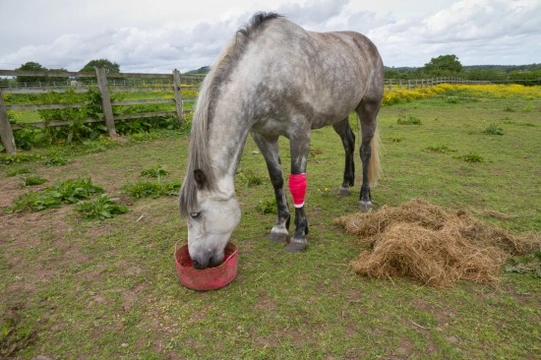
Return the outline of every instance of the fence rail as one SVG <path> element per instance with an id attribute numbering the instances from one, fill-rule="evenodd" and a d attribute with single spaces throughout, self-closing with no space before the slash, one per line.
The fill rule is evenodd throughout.
<path id="1" fill-rule="evenodd" d="M 85 105 L 81 103 L 71 104 L 43 104 L 7 105 L 4 99 L 4 94 L 42 94 L 51 92 L 62 93 L 69 91 L 77 93 L 82 93 L 90 91 L 85 85 L 92 84 L 97 85 L 101 98 L 102 117 L 98 119 L 90 118 L 85 120 L 84 123 L 99 122 L 105 122 L 110 136 L 116 138 L 115 120 L 122 120 L 175 115 L 181 126 L 184 120 L 183 105 L 184 101 L 195 101 L 191 99 L 182 100 L 181 82 L 194 84 L 202 81 L 201 77 L 195 78 L 191 76 L 186 79 L 182 78 L 180 72 L 175 70 L 170 74 L 114 73 L 106 73 L 103 68 L 95 68 L 95 73 L 90 73 L 46 71 L 0 70 L 0 76 L 15 76 L 19 79 L 27 77 L 41 78 L 66 78 L 66 82 L 57 81 L 51 86 L 44 88 L 39 86 L 41 81 L 26 82 L 22 81 L 17 82 L 17 86 L 0 88 L 0 138 L 7 153 L 16 153 L 16 147 L 13 130 L 22 129 L 21 125 L 9 123 L 8 111 L 13 110 L 19 111 L 46 110 L 73 108 L 80 108 Z M 111 101 L 110 92 L 139 92 L 150 90 L 173 90 L 173 97 L 169 99 L 148 99 L 117 101 Z M 156 104 L 168 104 L 175 103 L 175 111 L 160 111 L 113 116 L 112 106 L 126 106 Z M 50 120 L 43 122 L 35 122 L 30 125 L 38 127 L 63 126 L 71 123 L 66 120 Z M 159 84 L 148 82 L 148 79 L 159 82 Z"/>
<path id="2" fill-rule="evenodd" d="M 77 81 L 82 85 L 97 85 L 96 73 L 90 73 L 59 71 L 33 71 L 11 70 L 0 70 L 0 77 L 17 77 L 19 81 L 0 84 L 0 88 L 9 89 L 10 92 L 25 91 L 24 89 L 36 89 L 38 92 L 44 88 L 58 88 L 71 87 L 73 81 Z M 125 73 L 109 73 L 107 76 L 109 85 L 114 86 L 121 86 L 125 87 L 158 84 L 163 84 L 164 80 L 169 83 L 172 78 L 171 74 L 126 73 Z M 188 85 L 196 85 L 200 84 L 205 75 L 201 74 L 192 74 L 188 75 L 182 75 L 182 83 Z M 38 80 L 24 82 L 23 77 L 32 77 Z M 62 81 L 58 78 L 66 78 Z"/>

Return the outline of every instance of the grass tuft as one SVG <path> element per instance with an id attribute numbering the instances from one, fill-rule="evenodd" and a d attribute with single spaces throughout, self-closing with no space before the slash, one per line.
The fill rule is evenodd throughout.
<path id="1" fill-rule="evenodd" d="M 471 152 L 467 154 L 466 155 L 454 157 L 457 159 L 462 160 L 469 163 L 480 163 L 484 162 L 484 159 L 478 154 Z"/>
<path id="2" fill-rule="evenodd" d="M 450 148 L 444 145 L 441 145 L 437 146 L 430 146 L 424 149 L 427 151 L 435 152 L 440 153 L 446 153 L 457 152 L 457 150 L 453 149 Z"/>
<path id="3" fill-rule="evenodd" d="M 483 133 L 487 135 L 500 135 L 498 136 L 504 135 L 504 133 L 503 129 L 499 127 L 495 124 L 491 124 L 491 125 L 484 129 Z"/>
<path id="4" fill-rule="evenodd" d="M 400 115 L 397 121 L 397 124 L 402 125 L 422 125 L 422 121 L 419 117 L 411 115 L 403 116 L 405 115 Z"/>

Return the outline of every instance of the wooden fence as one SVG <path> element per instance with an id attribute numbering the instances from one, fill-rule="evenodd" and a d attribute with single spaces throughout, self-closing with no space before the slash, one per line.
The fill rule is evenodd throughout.
<path id="1" fill-rule="evenodd" d="M 444 84 L 489 84 L 495 82 L 489 81 L 485 81 L 467 80 L 459 78 L 447 77 L 437 77 L 439 78 L 419 79 L 385 79 L 385 89 L 391 90 L 394 88 L 402 88 L 411 89 L 429 87 Z"/>
<path id="2" fill-rule="evenodd" d="M 93 118 L 86 119 L 84 123 L 105 121 L 110 137 L 116 137 L 115 120 L 121 120 L 174 115 L 182 126 L 183 120 L 183 101 L 181 91 L 181 73 L 175 69 L 172 74 L 109 73 L 102 68 L 95 68 L 95 73 L 40 71 L 0 70 L 0 76 L 11 76 L 41 78 L 66 78 L 65 82 L 56 82 L 53 87 L 41 87 L 35 82 L 36 88 L 22 82 L 23 86 L 0 88 L 0 138 L 7 153 L 16 153 L 16 147 L 13 130 L 21 129 L 20 125 L 10 123 L 8 116 L 8 110 L 43 110 L 73 108 L 80 108 L 84 104 L 7 105 L 4 99 L 4 94 L 34 94 L 47 93 L 52 91 L 62 93 L 69 90 L 79 93 L 90 91 L 86 86 L 80 86 L 79 79 L 84 79 L 84 83 L 92 82 L 96 83 L 101 96 L 102 104 L 102 118 L 97 119 Z M 135 92 L 148 91 L 149 87 L 140 84 L 145 79 L 155 81 L 159 79 L 165 83 L 161 90 L 173 90 L 173 99 L 157 99 L 133 100 L 112 102 L 110 92 Z M 137 113 L 113 116 L 113 106 L 125 105 L 160 104 L 171 103 L 175 103 L 175 111 Z M 31 123 L 32 126 L 43 127 L 68 125 L 71 121 L 61 120 L 51 120 L 51 121 Z M 193 84 L 195 79 L 189 79 Z M 194 101 L 192 98 L 185 101 Z M 154 85 L 152 89 L 158 89 Z"/>
<path id="3" fill-rule="evenodd" d="M 173 115 L 177 117 L 181 125 L 183 121 L 183 101 L 195 101 L 195 99 L 182 99 L 181 90 L 181 79 L 183 84 L 198 85 L 202 80 L 204 76 L 183 76 L 175 69 L 172 74 L 107 73 L 101 68 L 95 68 L 95 73 L 39 71 L 0 70 L 0 76 L 34 77 L 41 80 L 32 83 L 18 82 L 16 87 L 0 88 L 0 137 L 5 149 L 9 153 L 15 153 L 16 149 L 13 131 L 22 128 L 16 124 L 11 124 L 8 118 L 7 110 L 36 110 L 73 108 L 81 107 L 82 104 L 5 105 L 4 94 L 32 94 L 47 93 L 51 91 L 64 92 L 70 89 L 76 92 L 88 92 L 87 84 L 97 84 L 102 100 L 102 119 L 86 119 L 86 122 L 100 122 L 105 121 L 110 136 L 116 137 L 115 120 L 121 120 Z M 482 84 L 493 83 L 489 81 L 475 81 L 446 77 L 427 79 L 385 79 L 385 89 L 403 88 L 410 89 L 434 86 L 445 83 L 452 84 Z M 161 90 L 173 90 L 173 99 L 133 100 L 112 102 L 109 92 L 137 92 L 146 91 L 150 88 L 157 89 L 156 81 L 161 82 Z M 121 105 L 163 104 L 175 102 L 175 111 L 138 113 L 113 116 L 112 106 Z M 71 122 L 64 120 L 50 120 L 52 121 L 30 123 L 31 125 L 39 127 L 67 125 Z M 66 78 L 66 81 L 58 81 L 59 78 Z M 48 87 L 39 87 L 44 84 L 48 84 Z M 54 82 L 42 79 L 54 79 Z"/>

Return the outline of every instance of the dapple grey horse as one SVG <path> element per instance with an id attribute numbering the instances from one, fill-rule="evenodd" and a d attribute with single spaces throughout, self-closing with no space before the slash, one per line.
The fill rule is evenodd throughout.
<path id="1" fill-rule="evenodd" d="M 248 134 L 251 134 L 265 159 L 277 202 L 278 218 L 268 237 L 275 241 L 285 241 L 289 235 L 290 212 L 286 194 L 278 147 L 278 136 L 285 136 L 290 142 L 291 165 L 289 183 L 295 208 L 295 230 L 286 247 L 287 251 L 304 251 L 307 247 L 308 224 L 304 208 L 304 201 L 307 185 L 306 172 L 311 130 L 331 125 L 341 137 L 345 151 L 345 169 L 340 194 L 347 194 L 354 181 L 354 157 L 355 136 L 348 121 L 349 114 L 354 110 L 360 119 L 361 135 L 360 154 L 363 170 L 360 205 L 363 210 L 370 210 L 371 204 L 370 185 L 375 183 L 379 166 L 377 120 L 383 94 L 383 64 L 377 48 L 367 37 L 355 32 L 309 32 L 276 13 L 257 13 L 246 26 L 240 29 L 221 53 L 202 84 L 192 123 L 188 166 L 179 199 L 181 215 L 187 219 L 189 253 L 196 268 L 218 265 L 223 259 L 224 249 L 241 218 L 240 206 L 235 194 L 234 179 Z"/>

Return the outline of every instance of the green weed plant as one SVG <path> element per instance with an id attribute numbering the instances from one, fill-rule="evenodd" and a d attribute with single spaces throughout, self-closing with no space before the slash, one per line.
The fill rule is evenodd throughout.
<path id="1" fill-rule="evenodd" d="M 52 186 L 36 192 L 31 192 L 25 193 L 16 198 L 12 206 L 8 207 L 7 212 L 12 213 L 27 211 L 33 212 L 40 211 L 50 208 L 59 208 L 63 203 L 74 204 L 82 200 L 89 199 L 94 195 L 103 192 L 103 187 L 93 184 L 90 178 L 83 179 L 79 178 L 77 179 L 71 179 L 57 182 Z"/>
<path id="2" fill-rule="evenodd" d="M 40 185 L 46 182 L 46 180 L 39 176 L 19 176 L 22 182 L 22 185 L 26 187 L 27 186 L 31 186 Z"/>
<path id="3" fill-rule="evenodd" d="M 170 173 L 161 166 L 162 165 L 156 165 L 156 166 L 141 170 L 141 176 L 143 176 L 153 178 L 159 178 L 163 176 L 165 176 L 169 174 Z"/>
<path id="4" fill-rule="evenodd" d="M 102 220 L 111 218 L 117 215 L 128 213 L 129 209 L 125 206 L 114 202 L 118 199 L 111 198 L 106 194 L 102 194 L 97 197 L 91 200 L 78 202 L 76 206 L 76 210 L 81 213 L 83 218 L 89 220 Z"/>
<path id="5" fill-rule="evenodd" d="M 130 183 L 126 184 L 121 187 L 121 192 L 128 195 L 133 199 L 139 199 L 147 197 L 151 197 L 155 199 L 164 196 L 177 196 L 180 189 L 181 184 L 179 182 L 167 183 L 159 181 L 154 181 L 140 180 L 135 183 Z"/>
<path id="6" fill-rule="evenodd" d="M 249 169 L 246 169 L 242 168 L 244 169 L 239 169 L 237 172 L 237 178 L 242 185 L 243 183 L 245 187 L 252 187 L 256 186 L 261 185 L 264 183 L 264 178 L 258 175 L 253 171 Z"/>

